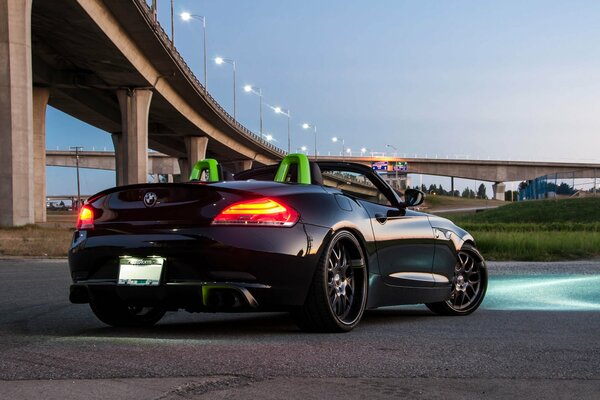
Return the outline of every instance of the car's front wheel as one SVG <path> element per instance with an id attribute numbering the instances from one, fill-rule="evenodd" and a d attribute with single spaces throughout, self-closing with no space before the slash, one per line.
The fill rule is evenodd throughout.
<path id="1" fill-rule="evenodd" d="M 116 299 L 102 301 L 94 300 L 90 302 L 90 307 L 98 319 L 107 324 L 116 327 L 144 327 L 151 326 L 158 322 L 164 315 L 166 311 L 163 307 L 159 306 L 149 307 L 136 306 L 128 305 L 121 301 Z"/>
<path id="2" fill-rule="evenodd" d="M 471 313 L 479 307 L 483 300 L 487 289 L 488 279 L 487 269 L 483 257 L 473 245 L 469 244 L 465 244 L 457 254 L 457 260 L 452 281 L 452 290 L 450 298 L 445 301 L 426 304 L 429 309 L 437 314 L 446 315 L 466 315 Z"/>
<path id="3" fill-rule="evenodd" d="M 340 231 L 333 235 L 326 248 L 317 267 L 305 304 L 292 314 L 300 328 L 307 331 L 324 332 L 346 332 L 352 330 L 359 322 L 363 314 L 366 305 L 368 282 L 368 274 L 365 256 L 358 240 L 353 234 L 347 231 Z"/>

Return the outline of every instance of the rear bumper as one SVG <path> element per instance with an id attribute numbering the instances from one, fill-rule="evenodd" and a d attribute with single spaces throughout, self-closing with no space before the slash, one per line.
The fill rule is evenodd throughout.
<path id="1" fill-rule="evenodd" d="M 248 309 L 274 309 L 303 304 L 319 258 L 322 245 L 329 229 L 298 224 L 291 228 L 251 227 L 220 227 L 192 228 L 184 230 L 158 230 L 136 234 L 110 231 L 87 232 L 83 237 L 76 231 L 69 255 L 69 262 L 73 283 L 70 290 L 70 300 L 76 304 L 115 296 L 131 304 L 144 305 L 164 304 L 171 309 L 183 308 L 192 311 L 233 308 L 237 310 Z M 165 258 L 163 274 L 159 286 L 131 286 L 117 285 L 120 255 L 140 257 L 159 256 Z"/>
<path id="2" fill-rule="evenodd" d="M 209 282 L 196 282 L 173 284 L 167 284 L 156 287 L 144 287 L 122 286 L 110 283 L 90 282 L 79 282 L 71 285 L 69 297 L 70 301 L 77 304 L 88 303 L 94 300 L 101 301 L 114 298 L 118 298 L 132 305 L 149 306 L 162 305 L 169 309 L 176 310 L 182 308 L 192 312 L 213 311 L 250 311 L 259 309 L 260 304 L 257 297 L 263 302 L 262 308 L 267 308 L 270 287 L 264 285 L 256 284 Z M 272 309 L 277 307 L 270 305 Z"/>

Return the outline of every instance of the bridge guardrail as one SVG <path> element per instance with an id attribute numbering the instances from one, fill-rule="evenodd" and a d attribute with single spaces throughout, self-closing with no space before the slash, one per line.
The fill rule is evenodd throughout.
<path id="1" fill-rule="evenodd" d="M 154 17 L 152 13 L 151 6 L 147 4 L 145 0 L 132 0 L 138 3 L 138 8 L 144 12 L 147 21 L 149 21 L 155 32 L 165 47 L 170 51 L 173 58 L 184 73 L 190 82 L 192 82 L 199 94 L 207 99 L 209 104 L 217 111 L 220 116 L 227 120 L 242 133 L 253 140 L 259 143 L 263 146 L 280 154 L 282 158 L 288 153 L 272 144 L 250 130 L 240 123 L 223 108 L 209 93 L 204 86 L 198 79 L 174 45 L 168 35 L 158 21 Z"/>

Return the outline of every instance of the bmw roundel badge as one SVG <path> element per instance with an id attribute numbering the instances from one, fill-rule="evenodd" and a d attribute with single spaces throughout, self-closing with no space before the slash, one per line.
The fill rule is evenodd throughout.
<path id="1" fill-rule="evenodd" d="M 157 202 L 157 195 L 153 192 L 147 192 L 144 196 L 143 201 L 145 206 L 148 207 L 153 207 Z"/>

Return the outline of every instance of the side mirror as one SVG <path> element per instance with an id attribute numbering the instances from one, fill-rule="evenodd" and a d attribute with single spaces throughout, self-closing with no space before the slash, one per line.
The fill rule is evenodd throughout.
<path id="1" fill-rule="evenodd" d="M 422 204 L 425 198 L 425 194 L 421 191 L 416 189 L 406 189 L 405 193 L 404 194 L 404 201 L 403 206 L 406 207 L 412 207 L 417 206 Z"/>

